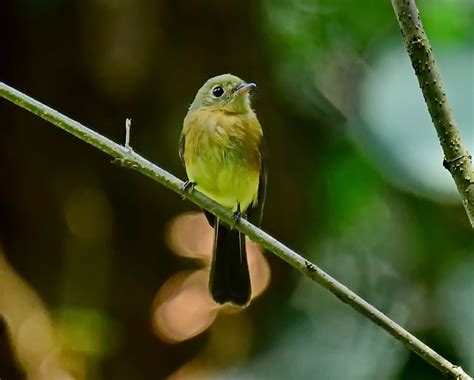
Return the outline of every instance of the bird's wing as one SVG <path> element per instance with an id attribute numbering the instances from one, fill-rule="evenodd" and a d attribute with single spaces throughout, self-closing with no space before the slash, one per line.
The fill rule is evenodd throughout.
<path id="1" fill-rule="evenodd" d="M 260 166 L 259 185 L 257 197 L 256 201 L 253 206 L 248 212 L 248 220 L 257 226 L 260 226 L 262 221 L 264 204 L 265 204 L 266 195 L 267 179 L 267 169 L 265 164 L 266 158 L 266 154 L 265 143 L 263 137 L 262 137 L 259 148 L 260 156 Z"/>

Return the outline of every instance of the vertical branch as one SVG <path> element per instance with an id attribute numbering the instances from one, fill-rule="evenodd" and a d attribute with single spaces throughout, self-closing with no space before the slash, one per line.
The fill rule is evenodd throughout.
<path id="1" fill-rule="evenodd" d="M 392 0 L 392 4 L 400 26 L 402 34 L 405 40 L 406 48 L 419 83 L 433 123 L 437 131 L 438 137 L 444 153 L 443 166 L 451 173 L 456 185 L 472 227 L 474 228 L 474 174 L 471 164 L 471 157 L 464 146 L 458 129 L 452 114 L 430 44 L 426 34 L 416 6 L 415 0 Z"/>

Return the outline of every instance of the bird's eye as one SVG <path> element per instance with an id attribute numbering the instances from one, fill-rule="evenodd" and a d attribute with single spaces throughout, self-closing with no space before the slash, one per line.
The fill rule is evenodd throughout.
<path id="1" fill-rule="evenodd" d="M 216 97 L 218 98 L 222 96 L 224 93 L 224 89 L 220 86 L 215 86 L 212 90 L 212 94 Z"/>

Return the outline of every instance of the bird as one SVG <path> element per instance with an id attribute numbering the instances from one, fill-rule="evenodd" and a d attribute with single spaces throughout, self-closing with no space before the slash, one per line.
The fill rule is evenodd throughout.
<path id="1" fill-rule="evenodd" d="M 197 190 L 233 212 L 234 221 L 244 218 L 260 227 L 266 195 L 267 176 L 264 154 L 264 141 L 262 128 L 251 105 L 250 92 L 257 87 L 255 83 L 248 83 L 233 74 L 223 74 L 211 78 L 204 83 L 197 93 L 185 116 L 179 146 L 179 155 L 184 165 L 188 179 L 183 186 L 183 190 L 190 191 Z M 245 242 L 245 235 L 209 212 L 205 211 L 208 222 L 214 229 L 214 241 L 209 283 L 210 294 L 216 303 L 221 304 L 229 303 L 238 307 L 246 307 L 251 301 L 251 284 Z"/>

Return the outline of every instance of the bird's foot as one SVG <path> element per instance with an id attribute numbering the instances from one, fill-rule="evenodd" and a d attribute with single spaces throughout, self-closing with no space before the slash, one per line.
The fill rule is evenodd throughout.
<path id="1" fill-rule="evenodd" d="M 196 182 L 191 181 L 187 180 L 187 182 L 186 180 L 182 186 L 183 198 L 184 200 L 184 193 L 187 192 L 192 192 L 194 189 L 196 185 Z"/>

